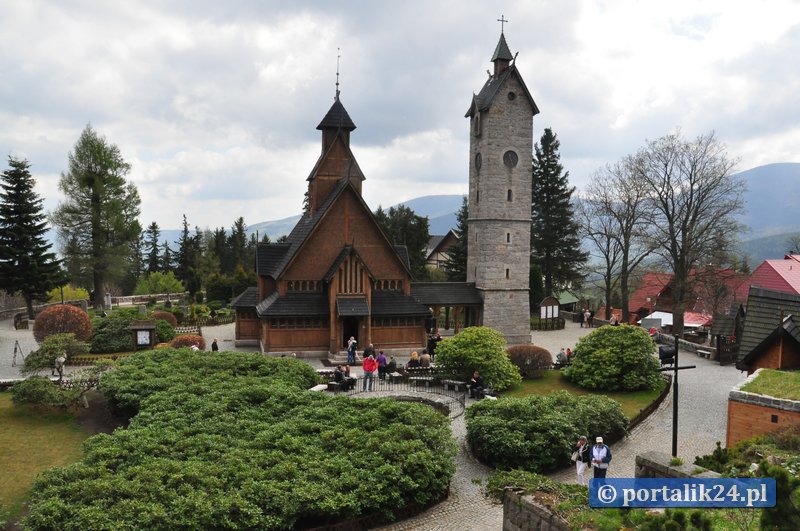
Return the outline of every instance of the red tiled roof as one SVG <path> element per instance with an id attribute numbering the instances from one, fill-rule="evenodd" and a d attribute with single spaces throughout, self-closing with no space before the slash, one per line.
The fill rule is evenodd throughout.
<path id="1" fill-rule="evenodd" d="M 693 312 L 686 311 L 684 314 L 684 325 L 699 326 L 710 327 L 714 318 L 710 315 L 705 313 L 697 312 Z"/>
<path id="2" fill-rule="evenodd" d="M 651 308 L 651 303 L 647 299 L 648 297 L 654 300 L 672 280 L 673 275 L 669 273 L 664 273 L 648 272 L 643 277 L 641 286 L 630 295 L 629 300 L 629 312 L 635 312 L 642 308 Z"/>
<path id="3" fill-rule="evenodd" d="M 783 260 L 766 260 L 754 270 L 748 282 L 744 283 L 742 287 L 737 291 L 737 295 L 744 293 L 744 298 L 750 286 L 797 295 L 800 294 L 800 255 L 787 255 Z"/>

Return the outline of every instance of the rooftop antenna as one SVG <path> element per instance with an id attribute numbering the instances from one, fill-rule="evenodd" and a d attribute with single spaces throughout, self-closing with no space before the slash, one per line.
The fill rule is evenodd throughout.
<path id="1" fill-rule="evenodd" d="M 339 70 L 340 56 L 340 48 L 337 47 L 337 58 L 336 79 L 336 88 L 335 99 L 338 100 L 340 92 L 339 87 Z"/>
<path id="2" fill-rule="evenodd" d="M 504 23 L 508 22 L 508 20 L 504 18 L 504 16 L 502 13 L 500 19 L 497 19 L 497 21 L 501 22 L 501 34 L 503 34 L 504 30 Z"/>

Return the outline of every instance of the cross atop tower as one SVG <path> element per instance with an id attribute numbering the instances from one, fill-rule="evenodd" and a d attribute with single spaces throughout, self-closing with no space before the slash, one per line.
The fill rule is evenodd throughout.
<path id="1" fill-rule="evenodd" d="M 336 88 L 335 95 L 335 99 L 338 100 L 339 98 L 340 91 L 339 90 L 339 72 L 340 52 L 340 48 L 337 48 L 337 59 L 336 78 L 336 82 L 335 84 Z"/>
<path id="2" fill-rule="evenodd" d="M 505 19 L 503 14 L 501 14 L 501 18 L 496 20 L 500 22 L 501 22 L 501 35 L 504 31 L 504 23 L 509 22 L 507 19 Z"/>

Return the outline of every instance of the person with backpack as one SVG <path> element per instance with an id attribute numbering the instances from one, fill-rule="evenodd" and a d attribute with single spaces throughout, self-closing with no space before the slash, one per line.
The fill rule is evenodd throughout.
<path id="1" fill-rule="evenodd" d="M 603 437 L 598 436 L 596 439 L 596 443 L 592 449 L 592 465 L 594 469 L 594 478 L 605 478 L 609 464 L 612 459 L 612 453 L 610 449 L 603 441 Z"/>

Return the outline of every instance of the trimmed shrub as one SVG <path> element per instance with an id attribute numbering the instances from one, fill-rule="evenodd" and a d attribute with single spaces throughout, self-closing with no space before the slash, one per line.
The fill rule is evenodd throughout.
<path id="1" fill-rule="evenodd" d="M 485 400 L 471 405 L 467 411 L 467 439 L 477 457 L 484 462 L 501 469 L 517 468 L 534 472 L 545 472 L 568 466 L 573 447 L 579 436 L 584 435 L 593 440 L 597 435 L 612 438 L 627 434 L 627 420 L 619 403 L 607 397 L 594 395 L 575 396 L 565 390 L 549 395 L 534 395 L 523 398 L 505 398 L 494 401 Z"/>
<path id="2" fill-rule="evenodd" d="M 174 328 L 170 323 L 165 320 L 161 319 L 157 319 L 155 322 L 156 328 L 156 332 L 159 343 L 167 343 L 173 340 L 175 336 L 175 332 Z"/>
<path id="3" fill-rule="evenodd" d="M 69 305 L 55 305 L 46 308 L 37 314 L 34 326 L 33 334 L 37 342 L 41 343 L 49 336 L 57 334 L 73 333 L 78 340 L 87 341 L 92 337 L 92 323 L 87 313 L 79 308 Z"/>
<path id="4" fill-rule="evenodd" d="M 607 391 L 628 391 L 654 389 L 659 385 L 659 363 L 655 356 L 656 346 L 645 330 L 637 326 L 624 325 L 620 326 L 602 326 L 579 340 L 574 350 L 572 365 L 561 371 L 568 380 L 587 389 Z"/>
<path id="5" fill-rule="evenodd" d="M 383 399 L 354 400 L 305 390 L 318 379 L 313 368 L 297 360 L 266 358 L 258 354 L 224 353 L 214 356 L 171 350 L 136 353 L 102 378 L 101 387 L 111 403 L 126 399 L 140 411 L 126 429 L 90 438 L 85 444 L 85 459 L 68 467 L 46 471 L 35 483 L 24 528 L 32 529 L 63 527 L 65 521 L 74 529 L 125 528 L 150 529 L 304 529 L 334 524 L 365 515 L 380 514 L 391 520 L 396 510 L 409 503 L 430 504 L 446 494 L 454 468 L 455 446 L 446 417 L 423 405 Z"/>
<path id="6" fill-rule="evenodd" d="M 546 349 L 530 344 L 524 345 L 516 345 L 508 348 L 507 351 L 510 361 L 518 368 L 523 378 L 530 379 L 541 378 L 546 370 L 550 369 L 553 363 L 551 353 Z"/>
<path id="7" fill-rule="evenodd" d="M 487 327 L 468 327 L 455 336 L 441 341 L 436 348 L 436 360 L 437 366 L 461 379 L 469 379 L 475 370 L 479 371 L 486 382 L 496 390 L 503 390 L 520 383 L 521 377 L 518 369 L 510 362 L 508 353 L 504 350 L 505 340 L 499 332 Z"/>
<path id="8" fill-rule="evenodd" d="M 93 322 L 95 331 L 91 341 L 91 351 L 94 353 L 105 353 L 124 352 L 133 350 L 133 344 L 132 333 L 129 327 L 133 321 L 139 317 L 137 310 L 133 309 L 120 309 L 114 311 L 106 317 L 96 317 Z"/>
<path id="9" fill-rule="evenodd" d="M 66 395 L 65 390 L 62 389 L 48 378 L 43 376 L 33 376 L 17 383 L 11 389 L 13 403 L 20 405 L 25 404 L 43 406 L 49 408 L 56 408 L 63 409 L 67 408 L 70 402 Z"/>
<path id="10" fill-rule="evenodd" d="M 167 311 L 157 310 L 152 312 L 151 317 L 152 319 L 157 320 L 161 319 L 168 322 L 173 328 L 177 326 L 177 320 L 174 314 Z"/>
<path id="11" fill-rule="evenodd" d="M 57 334 L 47 337 L 41 344 L 39 349 L 30 353 L 25 359 L 22 369 L 22 372 L 26 374 L 35 374 L 42 370 L 49 370 L 53 368 L 55 364 L 55 360 L 61 353 L 65 354 L 68 363 L 73 356 L 89 353 L 89 344 L 83 341 L 77 340 L 74 334 L 69 334 Z"/>
<path id="12" fill-rule="evenodd" d="M 201 350 L 205 350 L 205 341 L 202 336 L 194 334 L 183 334 L 176 336 L 170 343 L 171 348 L 189 348 L 195 345 Z"/>

